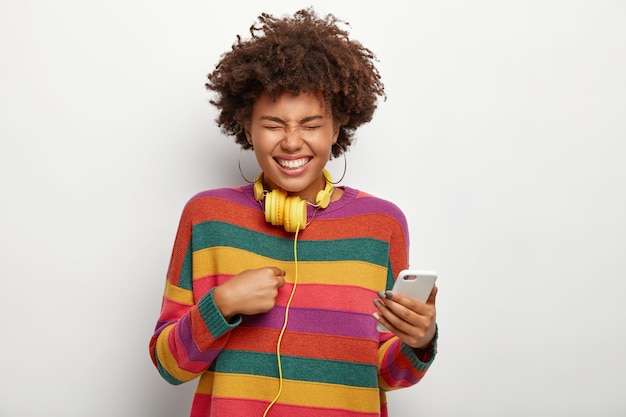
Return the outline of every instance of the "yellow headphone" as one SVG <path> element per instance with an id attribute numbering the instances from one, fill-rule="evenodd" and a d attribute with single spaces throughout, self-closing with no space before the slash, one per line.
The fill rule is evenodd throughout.
<path id="1" fill-rule="evenodd" d="M 273 225 L 283 225 L 286 231 L 294 233 L 298 230 L 305 229 L 307 222 L 307 201 L 297 196 L 288 197 L 286 191 L 279 189 L 275 189 L 269 192 L 265 192 L 263 185 L 263 172 L 257 178 L 254 184 L 254 194 L 257 201 L 265 200 L 265 219 Z M 334 189 L 330 173 L 324 168 L 323 173 L 325 181 L 325 188 L 317 193 L 314 206 L 324 209 L 329 205 Z"/>

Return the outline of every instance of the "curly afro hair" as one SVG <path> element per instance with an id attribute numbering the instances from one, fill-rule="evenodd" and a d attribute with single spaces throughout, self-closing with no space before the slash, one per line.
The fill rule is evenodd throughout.
<path id="1" fill-rule="evenodd" d="M 296 12 L 293 17 L 276 18 L 266 13 L 260 15 L 257 22 L 250 27 L 251 38 L 243 41 L 240 35 L 231 50 L 223 54 L 214 71 L 207 76 L 206 88 L 215 92 L 216 98 L 209 101 L 221 111 L 216 121 L 224 134 L 235 137 L 235 141 L 245 149 L 250 149 L 242 124 L 250 119 L 253 105 L 265 90 L 275 99 L 286 92 L 296 95 L 305 92 L 315 93 L 331 112 L 333 118 L 340 126 L 337 144 L 332 151 L 334 157 L 341 155 L 353 142 L 354 131 L 361 125 L 370 121 L 377 106 L 377 96 L 386 97 L 380 75 L 374 64 L 376 56 L 359 42 L 349 39 L 346 29 L 350 25 L 330 14 L 320 18 L 311 7 Z"/>

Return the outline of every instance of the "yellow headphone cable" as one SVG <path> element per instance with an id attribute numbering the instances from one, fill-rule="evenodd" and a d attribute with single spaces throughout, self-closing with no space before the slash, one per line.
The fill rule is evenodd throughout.
<path id="1" fill-rule="evenodd" d="M 263 417 L 266 417 L 270 409 L 277 401 L 282 393 L 283 385 L 283 378 L 280 351 L 281 342 L 287 326 L 290 306 L 297 286 L 298 278 L 298 269 L 297 246 L 298 234 L 300 227 L 300 223 L 298 223 L 295 232 L 293 249 L 294 251 L 294 260 L 295 276 L 293 286 L 285 309 L 284 322 L 279 335 L 276 351 L 279 376 L 279 389 L 275 397 L 265 410 Z"/>

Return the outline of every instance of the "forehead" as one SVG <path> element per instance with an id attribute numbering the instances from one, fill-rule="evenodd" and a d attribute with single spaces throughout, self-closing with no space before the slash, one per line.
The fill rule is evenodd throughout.
<path id="1" fill-rule="evenodd" d="M 303 92 L 297 95 L 285 92 L 274 98 L 267 92 L 263 92 L 254 104 L 252 108 L 252 119 L 270 116 L 280 118 L 286 121 L 291 120 L 300 120 L 304 118 L 313 116 L 330 117 L 330 112 L 327 111 L 326 105 L 322 99 L 317 95 L 313 93 Z"/>

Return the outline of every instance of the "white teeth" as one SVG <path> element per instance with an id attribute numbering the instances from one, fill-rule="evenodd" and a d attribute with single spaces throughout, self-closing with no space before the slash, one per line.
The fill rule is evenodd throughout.
<path id="1" fill-rule="evenodd" d="M 309 159 L 305 158 L 301 159 L 295 160 L 280 160 L 278 161 L 279 163 L 283 168 L 294 169 L 300 168 L 309 162 Z"/>

